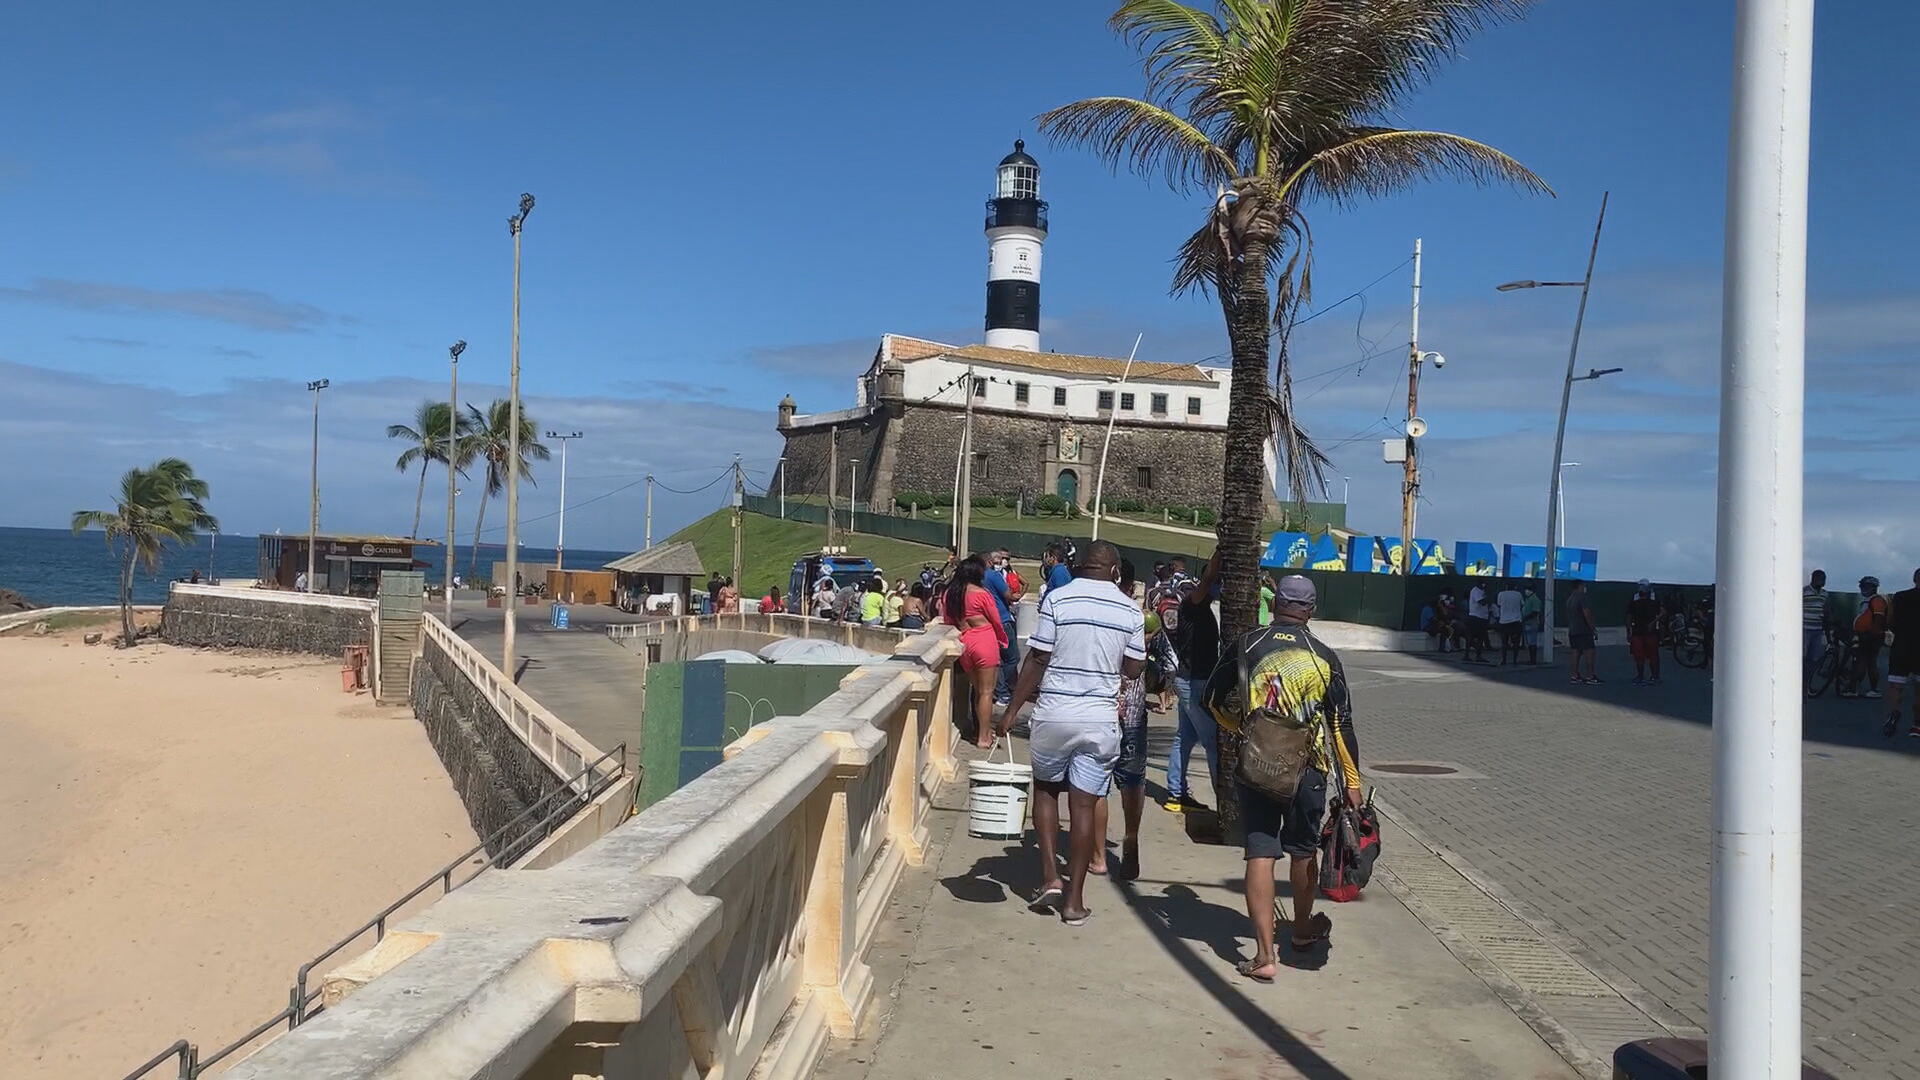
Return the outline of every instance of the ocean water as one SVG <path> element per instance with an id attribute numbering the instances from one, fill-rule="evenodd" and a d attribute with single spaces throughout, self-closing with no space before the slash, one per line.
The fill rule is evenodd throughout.
<path id="1" fill-rule="evenodd" d="M 16 591 L 38 606 L 97 605 L 117 603 L 119 564 L 99 531 L 75 535 L 67 530 L 0 527 L 0 587 Z M 169 583 L 199 570 L 203 579 L 211 572 L 218 578 L 254 579 L 258 572 L 258 536 L 222 534 L 215 544 L 203 536 L 193 548 L 169 546 L 154 573 L 137 566 L 134 579 L 134 601 L 138 604 L 164 603 Z M 630 553 L 573 548 L 566 553 L 569 567 L 594 568 Z M 427 580 L 435 583 L 441 579 L 441 547 L 418 548 L 419 560 L 430 564 Z M 480 545 L 480 576 L 490 574 L 491 562 L 505 558 L 503 545 Z M 528 562 L 552 562 L 556 553 L 551 549 L 521 545 L 521 560 Z M 465 576 L 470 560 L 471 546 L 458 544 L 455 570 Z"/>

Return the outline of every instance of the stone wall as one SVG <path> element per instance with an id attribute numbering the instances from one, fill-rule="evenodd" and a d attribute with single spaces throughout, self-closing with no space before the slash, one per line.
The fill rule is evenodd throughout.
<path id="1" fill-rule="evenodd" d="M 374 601 L 342 597 L 316 596 L 224 586 L 194 586 L 175 583 L 162 613 L 161 638 L 170 644 L 218 648 L 249 648 L 340 657 L 347 645 L 369 645 L 373 640 Z"/>
<path id="2" fill-rule="evenodd" d="M 1108 460 L 1104 498 L 1138 498 L 1148 502 L 1218 507 L 1220 500 L 1224 432 L 1179 424 L 1120 419 L 1116 424 Z M 1062 423 L 1058 418 L 976 409 L 974 420 L 974 453 L 986 455 L 984 471 L 977 464 L 972 487 L 976 494 L 1013 495 L 1022 492 L 1051 493 L 1057 467 L 1076 468 L 1081 503 L 1091 504 L 1104 426 L 1082 423 L 1073 425 L 1081 440 L 1078 462 L 1057 462 Z M 963 409 L 922 405 L 908 408 L 897 453 L 896 490 L 950 492 L 964 424 Z M 1141 465 L 1151 469 L 1151 487 L 1141 487 L 1137 470 Z"/>
<path id="3" fill-rule="evenodd" d="M 883 513 L 895 494 L 908 491 L 940 493 L 951 492 L 965 422 L 963 406 L 915 403 L 895 422 L 878 415 L 839 424 L 786 430 L 787 493 L 826 494 L 830 432 L 837 431 L 838 496 L 847 497 L 849 461 L 859 460 L 858 498 Z M 1173 504 L 1219 508 L 1225 432 L 1172 422 L 1121 418 L 1115 425 L 1106 474 L 1105 499 L 1137 498 L 1152 505 Z M 974 416 L 974 451 L 986 460 L 973 477 L 974 494 L 1004 496 L 1055 493 L 1058 474 L 1064 468 L 1077 472 L 1079 503 L 1091 505 L 1105 424 L 1081 422 L 1074 425 L 1081 442 L 1077 460 L 1059 461 L 1059 442 L 1063 421 L 1058 417 L 976 408 Z M 1151 470 L 1147 485 L 1141 485 L 1141 467 Z"/>
<path id="4" fill-rule="evenodd" d="M 413 665 L 412 705 L 469 815 L 476 834 L 488 839 L 541 799 L 564 786 L 563 782 L 502 720 L 499 715 L 431 637 L 423 637 L 421 661 Z M 532 815 L 512 836 L 488 846 L 495 859 L 508 864 L 543 837 L 523 838 L 517 834 L 534 827 L 544 816 L 556 824 L 569 818 L 581 805 L 578 797 L 555 798 L 543 812 Z"/>
<path id="5" fill-rule="evenodd" d="M 786 491 L 791 495 L 806 494 L 825 495 L 828 491 L 829 459 L 833 458 L 838 476 L 836 494 L 843 499 L 847 497 L 849 480 L 857 480 L 860 490 L 856 497 L 863 503 L 870 500 L 881 458 L 881 444 L 888 425 L 882 416 L 873 416 L 859 420 L 835 425 L 796 428 L 786 431 Z M 858 461 L 858 477 L 849 477 L 849 465 Z M 780 490 L 776 479 L 774 491 Z M 830 440 L 838 444 L 830 448 Z"/>

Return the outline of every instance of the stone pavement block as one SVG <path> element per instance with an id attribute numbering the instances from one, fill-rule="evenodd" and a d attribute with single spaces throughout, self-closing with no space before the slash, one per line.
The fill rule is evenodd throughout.
<path id="1" fill-rule="evenodd" d="M 1348 655 L 1363 759 L 1451 760 L 1489 780 L 1381 777 L 1379 789 L 1412 824 L 1586 947 L 1689 1024 L 1706 1024 L 1711 686 L 1703 673 L 1674 669 L 1663 687 L 1633 688 L 1618 650 L 1602 650 L 1602 687 L 1571 687 L 1562 670 L 1464 669 L 1447 662 L 1386 654 Z M 1828 698 L 1807 703 L 1804 768 L 1806 1024 L 1809 1059 L 1839 1075 L 1878 1079 L 1914 1075 L 1920 1056 L 1920 1029 L 1908 1015 L 1920 994 L 1920 934 L 1906 913 L 1920 889 L 1920 846 L 1901 841 L 1920 830 L 1920 801 L 1910 797 L 1917 740 L 1879 738 L 1877 704 Z"/>

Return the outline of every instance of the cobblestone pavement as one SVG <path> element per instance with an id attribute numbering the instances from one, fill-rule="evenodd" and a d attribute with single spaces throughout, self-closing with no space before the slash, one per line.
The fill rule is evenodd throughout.
<path id="1" fill-rule="evenodd" d="M 1383 795 L 1411 826 L 1456 855 L 1690 1025 L 1706 1026 L 1711 684 L 1704 673 L 1669 669 L 1664 687 L 1634 687 L 1624 650 L 1602 650 L 1600 687 L 1571 686 L 1562 668 L 1497 669 L 1390 654 L 1351 652 L 1344 657 L 1354 691 L 1362 758 L 1369 765 L 1399 761 L 1446 761 L 1485 778 L 1372 776 Z M 1920 770 L 1920 738 L 1880 738 L 1881 702 L 1835 700 L 1830 694 L 1806 707 L 1804 1009 L 1807 1060 L 1840 1076 L 1920 1079 L 1920 1031 L 1910 1016 L 1920 992 L 1920 931 L 1915 928 L 1913 898 L 1920 895 L 1920 851 L 1913 842 L 1920 817 L 1912 791 Z"/>

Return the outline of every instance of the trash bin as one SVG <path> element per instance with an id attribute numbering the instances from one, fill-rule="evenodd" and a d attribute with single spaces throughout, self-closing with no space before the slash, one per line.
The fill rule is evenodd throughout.
<path id="1" fill-rule="evenodd" d="M 1627 1043 L 1617 1048 L 1614 1054 L 1613 1080 L 1708 1080 L 1708 1044 L 1704 1039 L 1656 1038 Z M 1835 1080 L 1829 1073 L 1803 1064 L 1802 1080 Z"/>

